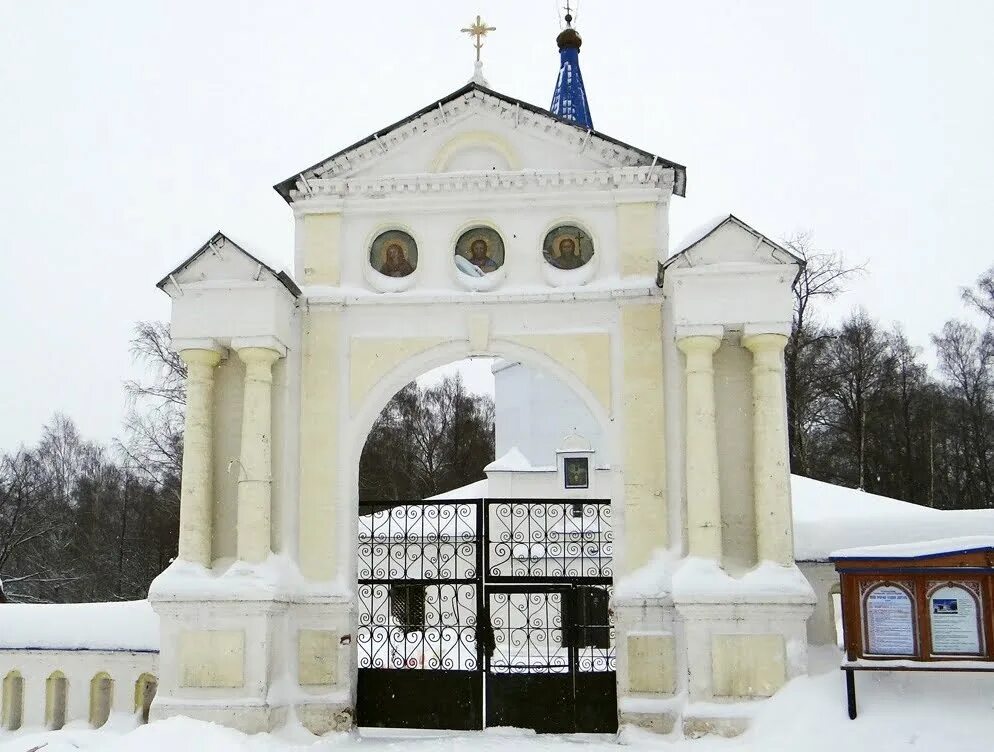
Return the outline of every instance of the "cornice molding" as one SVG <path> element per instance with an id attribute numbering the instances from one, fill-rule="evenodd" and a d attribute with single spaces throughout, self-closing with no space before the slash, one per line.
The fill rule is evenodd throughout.
<path id="1" fill-rule="evenodd" d="M 417 174 L 370 177 L 316 179 L 308 181 L 309 192 L 296 198 L 293 207 L 299 213 L 318 208 L 326 211 L 339 209 L 343 200 L 398 198 L 432 195 L 449 195 L 453 196 L 506 194 L 511 195 L 547 194 L 550 198 L 565 190 L 576 193 L 607 192 L 621 201 L 630 200 L 629 194 L 647 197 L 654 195 L 659 199 L 667 199 L 672 194 L 674 177 L 672 168 L 643 166 L 597 170 L 539 170 L 500 172 L 421 173 Z"/>
<path id="2" fill-rule="evenodd" d="M 389 293 L 323 286 L 304 286 L 303 291 L 307 306 L 325 305 L 342 306 L 422 306 L 426 304 L 451 305 L 516 305 L 532 303 L 564 303 L 577 302 L 594 303 L 632 301 L 661 298 L 662 294 L 651 279 L 642 277 L 615 281 L 610 286 L 600 285 L 590 289 L 551 289 L 547 290 L 521 289 L 504 291 L 496 290 L 484 293 L 469 291 L 431 291 L 414 289 L 400 293 Z"/>

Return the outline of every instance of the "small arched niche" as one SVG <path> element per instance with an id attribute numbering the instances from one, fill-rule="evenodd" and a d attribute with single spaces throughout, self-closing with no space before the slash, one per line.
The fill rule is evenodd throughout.
<path id="1" fill-rule="evenodd" d="M 23 678 L 17 670 L 11 670 L 4 678 L 2 688 L 2 721 L 1 727 L 6 730 L 16 730 L 21 727 L 23 716 Z"/>
<path id="2" fill-rule="evenodd" d="M 90 683 L 90 696 L 89 721 L 92 727 L 99 728 L 107 722 L 111 710 L 113 691 L 113 680 L 110 675 L 105 672 L 100 672 L 93 677 Z"/>
<path id="3" fill-rule="evenodd" d="M 140 719 L 142 723 L 148 723 L 151 705 L 154 699 L 157 689 L 157 678 L 150 673 L 144 673 L 138 677 L 135 687 L 135 713 Z"/>
<path id="4" fill-rule="evenodd" d="M 52 730 L 60 730 L 65 724 L 66 720 L 68 684 L 65 675 L 60 671 L 55 671 L 46 679 L 46 698 L 45 717 L 46 727 Z"/>
<path id="5" fill-rule="evenodd" d="M 513 149 L 507 141 L 493 133 L 485 132 L 469 132 L 455 137 L 441 148 L 433 161 L 432 172 L 445 173 L 455 172 L 504 171 L 520 169 L 519 161 Z"/>

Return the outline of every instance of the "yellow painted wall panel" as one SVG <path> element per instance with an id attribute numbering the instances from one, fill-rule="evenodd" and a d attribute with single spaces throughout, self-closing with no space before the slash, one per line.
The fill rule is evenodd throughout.
<path id="1" fill-rule="evenodd" d="M 238 688 L 244 686 L 244 653 L 245 635 L 242 630 L 207 630 L 203 631 L 187 630 L 179 634 L 181 686 L 204 688 Z"/>
<path id="2" fill-rule="evenodd" d="M 311 285 L 338 285 L 340 281 L 340 269 L 342 225 L 342 215 L 337 212 L 327 214 L 308 214 L 303 217 L 303 256 L 304 264 L 303 283 Z"/>
<path id="3" fill-rule="evenodd" d="M 662 356 L 662 328 L 661 309 L 657 303 L 623 307 L 622 312 L 622 405 L 624 437 L 623 455 L 624 459 L 626 552 L 623 571 L 631 571 L 648 562 L 653 550 L 668 545 L 668 519 L 665 490 L 665 434 Z"/>
<path id="4" fill-rule="evenodd" d="M 629 691 L 635 693 L 660 694 L 673 694 L 675 690 L 675 647 L 673 635 L 629 634 L 627 638 L 628 679 Z"/>
<path id="5" fill-rule="evenodd" d="M 654 276 L 657 271 L 657 204 L 650 202 L 618 204 L 617 211 L 620 265 L 622 276 Z"/>
<path id="6" fill-rule="evenodd" d="M 713 694 L 718 697 L 736 697 L 743 698 L 772 696 L 786 681 L 786 660 L 784 638 L 781 634 L 749 634 L 745 635 L 712 635 L 712 668 Z"/>
<path id="7" fill-rule="evenodd" d="M 298 681 L 301 686 L 328 686 L 337 683 L 337 670 L 339 637 L 337 632 L 329 630 L 321 630 L 301 629 L 298 634 Z"/>
<path id="8" fill-rule="evenodd" d="M 355 414 L 366 396 L 380 380 L 392 370 L 414 355 L 444 343 L 445 339 L 437 337 L 381 338 L 365 338 L 353 337 L 350 342 L 350 387 L 351 411 Z"/>
<path id="9" fill-rule="evenodd" d="M 333 579 L 335 575 L 335 516 L 337 485 L 339 402 L 340 394 L 339 362 L 341 357 L 339 337 L 340 311 L 313 309 L 304 314 L 302 322 L 302 342 L 300 432 L 299 554 L 301 572 L 310 579 L 324 581 Z"/>

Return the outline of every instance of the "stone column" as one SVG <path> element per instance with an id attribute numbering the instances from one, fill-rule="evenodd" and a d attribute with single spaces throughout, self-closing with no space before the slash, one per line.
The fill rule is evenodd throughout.
<path id="1" fill-rule="evenodd" d="M 790 475 L 787 442 L 787 423 L 782 353 L 788 338 L 781 333 L 761 333 L 744 336 L 743 343 L 753 354 L 752 377 L 753 381 L 754 461 L 754 500 L 756 523 L 758 559 L 772 561 L 785 566 L 793 564 L 792 514 L 790 494 Z"/>
<path id="2" fill-rule="evenodd" d="M 686 357 L 686 435 L 685 462 L 687 501 L 687 522 L 689 555 L 712 559 L 720 562 L 722 553 L 722 538 L 717 440 L 712 355 L 720 348 L 721 336 L 707 334 L 679 337 L 676 344 Z"/>
<path id="3" fill-rule="evenodd" d="M 240 463 L 237 499 L 238 503 L 237 524 L 237 555 L 240 560 L 255 563 L 265 560 L 271 549 L 271 492 L 272 364 L 282 356 L 277 351 L 263 347 L 246 347 L 238 350 L 238 355 L 245 365 L 244 396 L 242 416 Z"/>
<path id="4" fill-rule="evenodd" d="M 205 349 L 182 349 L 179 354 L 187 367 L 187 391 L 185 417 L 178 558 L 210 567 L 212 562 L 212 518 L 213 402 L 214 370 L 222 358 L 217 351 Z"/>

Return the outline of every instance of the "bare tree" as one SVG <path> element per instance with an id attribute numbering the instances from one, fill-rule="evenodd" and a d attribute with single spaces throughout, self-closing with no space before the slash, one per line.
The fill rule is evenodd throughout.
<path id="1" fill-rule="evenodd" d="M 811 473 L 811 464 L 806 441 L 813 428 L 823 422 L 823 363 L 825 350 L 833 332 L 821 324 L 814 312 L 819 301 L 833 299 L 843 290 L 846 283 L 865 270 L 865 265 L 849 266 L 840 253 L 814 250 L 810 233 L 802 232 L 785 239 L 783 245 L 805 262 L 793 287 L 794 307 L 791 338 L 785 350 L 785 369 L 787 397 L 790 458 L 792 471 L 804 475 Z"/>
<path id="2" fill-rule="evenodd" d="M 148 378 L 125 381 L 125 389 L 129 399 L 129 407 L 125 422 L 125 441 L 117 441 L 117 447 L 126 458 L 129 468 L 168 489 L 178 503 L 182 460 L 183 411 L 186 395 L 186 366 L 177 353 L 170 348 L 170 337 L 168 325 L 162 322 L 137 322 L 131 344 L 131 353 L 134 360 L 146 370 Z"/>
<path id="3" fill-rule="evenodd" d="M 955 396 L 959 398 L 963 407 L 963 430 L 974 461 L 967 463 L 967 484 L 979 484 L 977 491 L 986 501 L 985 506 L 990 506 L 994 501 L 991 466 L 991 436 L 993 412 L 992 399 L 994 354 L 991 339 L 972 325 L 959 321 L 949 321 L 944 326 L 941 334 L 933 337 L 939 359 L 940 370 L 947 378 Z"/>
<path id="4" fill-rule="evenodd" d="M 994 266 L 979 277 L 974 288 L 963 288 L 961 292 L 964 302 L 986 316 L 990 322 L 994 323 Z"/>
<path id="5" fill-rule="evenodd" d="M 844 322 L 831 342 L 829 353 L 831 371 L 827 383 L 827 392 L 834 405 L 833 423 L 836 429 L 847 435 L 850 439 L 858 487 L 867 489 L 867 420 L 876 399 L 885 385 L 890 366 L 888 342 L 875 323 L 861 308 Z"/>

